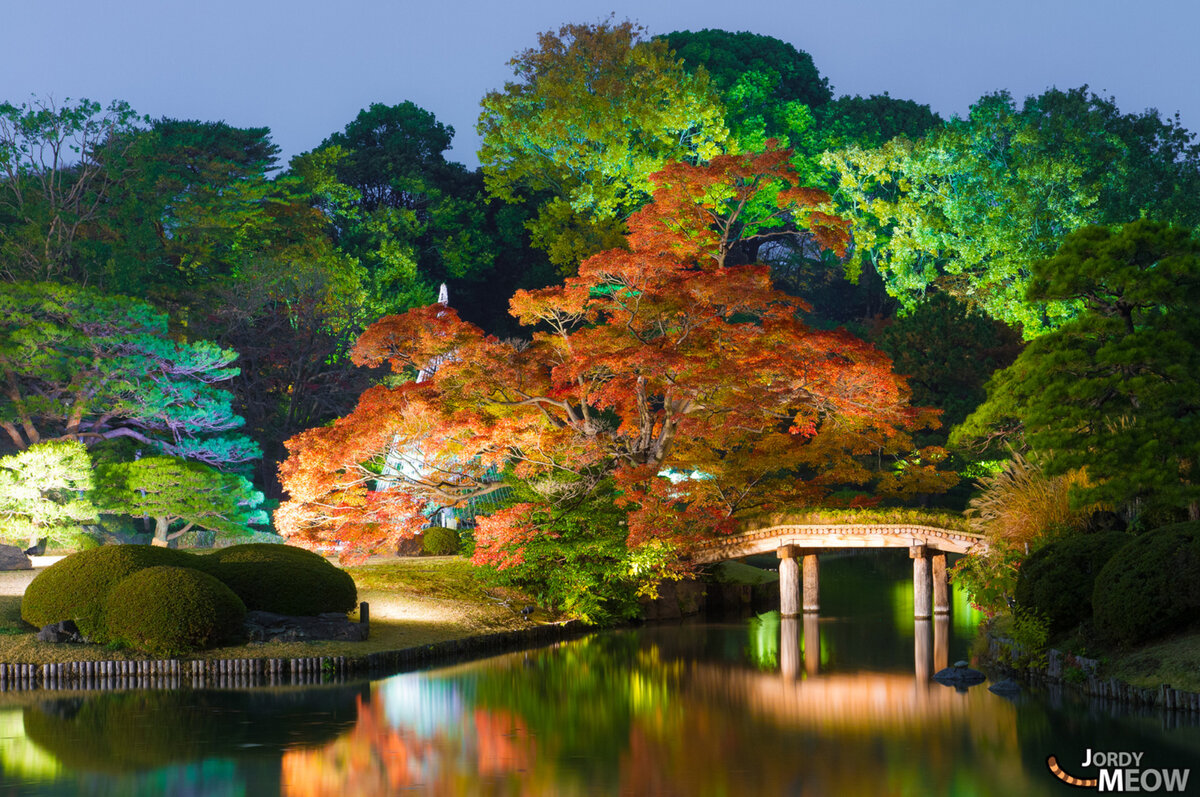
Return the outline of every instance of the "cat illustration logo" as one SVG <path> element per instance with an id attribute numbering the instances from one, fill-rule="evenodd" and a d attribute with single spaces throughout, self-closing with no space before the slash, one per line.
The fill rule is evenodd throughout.
<path id="1" fill-rule="evenodd" d="M 1132 792 L 1151 791 L 1181 792 L 1186 789 L 1191 769 L 1166 769 L 1140 768 L 1144 752 L 1112 752 L 1094 751 L 1088 748 L 1082 766 L 1099 768 L 1098 778 L 1082 778 L 1074 776 L 1062 769 L 1055 755 L 1048 756 L 1046 763 L 1051 773 L 1060 780 L 1071 786 L 1096 789 L 1101 792 Z"/>
<path id="2" fill-rule="evenodd" d="M 1087 779 L 1075 777 L 1068 774 L 1059 766 L 1057 759 L 1055 755 L 1050 755 L 1047 759 L 1047 765 L 1052 773 L 1058 778 L 1069 785 L 1085 788 L 1098 788 L 1098 779 Z"/>

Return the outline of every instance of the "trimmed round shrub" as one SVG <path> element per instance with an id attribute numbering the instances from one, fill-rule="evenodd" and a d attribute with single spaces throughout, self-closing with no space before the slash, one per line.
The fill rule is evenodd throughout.
<path id="1" fill-rule="evenodd" d="M 1135 644 L 1181 630 L 1195 622 L 1200 611 L 1200 522 L 1188 522 L 1163 527 L 1136 537 L 1115 553 L 1097 576 L 1093 596 L 1094 621 L 1098 632 L 1110 641 L 1125 645 Z"/>
<path id="2" fill-rule="evenodd" d="M 198 557 L 179 550 L 143 545 L 110 545 L 78 552 L 63 559 L 38 574 L 26 589 L 21 605 L 21 615 L 26 622 L 39 627 L 69 619 L 74 620 L 83 635 L 92 641 L 104 641 L 102 617 L 106 598 L 111 588 L 135 571 L 154 566 L 196 567 Z"/>
<path id="3" fill-rule="evenodd" d="M 104 612 L 105 636 L 110 640 L 154 655 L 165 656 L 183 655 L 235 639 L 241 634 L 245 605 L 231 589 L 211 575 L 190 567 L 157 566 L 135 571 L 109 590 Z"/>
<path id="4" fill-rule="evenodd" d="M 195 557 L 203 562 L 204 569 L 225 583 L 242 599 L 248 610 L 261 610 L 287 615 L 314 615 L 326 612 L 348 612 L 357 606 L 357 589 L 350 575 L 315 553 L 298 547 L 281 544 L 258 543 L 223 548 L 207 556 Z"/>
<path id="5" fill-rule="evenodd" d="M 438 556 L 454 554 L 459 552 L 461 545 L 459 534 L 456 530 L 439 526 L 435 526 L 424 529 L 422 536 L 422 544 L 423 550 L 426 554 Z"/>
<path id="6" fill-rule="evenodd" d="M 1070 536 L 1051 542 L 1028 557 L 1020 568 L 1014 590 L 1014 597 L 1022 608 L 1036 611 L 1047 618 L 1051 635 L 1066 632 L 1092 617 L 1092 599 L 1096 578 L 1109 559 L 1131 539 L 1130 535 L 1117 531 Z"/>

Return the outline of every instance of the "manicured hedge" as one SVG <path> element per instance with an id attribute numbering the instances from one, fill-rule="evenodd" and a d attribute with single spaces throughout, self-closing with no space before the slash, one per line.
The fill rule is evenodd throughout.
<path id="1" fill-rule="evenodd" d="M 1097 630 L 1110 641 L 1120 644 L 1135 644 L 1181 630 L 1196 622 L 1200 614 L 1200 522 L 1188 522 L 1163 527 L 1136 537 L 1114 554 L 1097 577 L 1093 595 L 1094 620 Z"/>
<path id="2" fill-rule="evenodd" d="M 110 545 L 75 553 L 54 564 L 36 576 L 26 589 L 21 605 L 22 619 L 37 627 L 70 619 L 75 621 L 83 635 L 91 641 L 103 642 L 103 613 L 106 598 L 111 588 L 135 571 L 155 566 L 195 567 L 198 557 L 182 551 L 159 547 L 136 545 Z"/>
<path id="3" fill-rule="evenodd" d="M 247 544 L 222 549 L 201 558 L 205 570 L 226 584 L 242 599 L 248 610 L 261 610 L 290 615 L 314 615 L 326 612 L 348 612 L 357 606 L 356 587 L 350 575 L 313 552 L 293 546 L 273 544 Z"/>
<path id="4" fill-rule="evenodd" d="M 457 530 L 438 526 L 434 526 L 425 529 L 422 534 L 422 542 L 424 553 L 431 555 L 440 556 L 458 553 L 462 544 Z"/>
<path id="5" fill-rule="evenodd" d="M 240 598 L 227 586 L 209 574 L 190 567 L 155 566 L 136 571 L 114 586 L 108 594 L 104 609 L 105 638 L 157 656 L 183 655 L 240 638 L 246 608 Z"/>
<path id="6" fill-rule="evenodd" d="M 1130 540 L 1131 536 L 1123 532 L 1109 531 L 1100 533 L 1076 535 L 1054 541 L 1029 556 L 1021 566 L 1014 591 L 1016 601 L 1022 608 L 1034 610 L 1047 617 L 1051 634 L 1059 634 L 1070 630 L 1092 617 L 1092 599 L 1096 578 L 1108 560 Z"/>

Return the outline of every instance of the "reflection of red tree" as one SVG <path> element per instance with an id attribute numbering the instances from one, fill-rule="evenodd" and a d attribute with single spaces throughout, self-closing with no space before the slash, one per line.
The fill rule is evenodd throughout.
<path id="1" fill-rule="evenodd" d="M 381 700 L 365 705 L 359 697 L 357 722 L 353 730 L 323 748 L 288 751 L 282 758 L 283 796 L 288 797 L 364 797 L 370 795 L 386 795 L 398 788 L 421 784 L 432 769 L 429 765 L 436 754 L 432 743 L 407 732 L 395 730 L 387 725 Z"/>
<path id="2" fill-rule="evenodd" d="M 534 743 L 520 719 L 506 712 L 481 710 L 473 712 L 477 738 L 478 773 L 482 776 L 528 771 L 535 760 Z"/>

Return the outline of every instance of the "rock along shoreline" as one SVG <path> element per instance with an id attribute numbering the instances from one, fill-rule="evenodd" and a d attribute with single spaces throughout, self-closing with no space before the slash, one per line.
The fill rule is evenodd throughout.
<path id="1" fill-rule="evenodd" d="M 1105 679 L 1098 676 L 1099 660 L 1072 655 L 1052 648 L 1047 650 L 1045 667 L 1029 666 L 1017 669 L 1017 676 L 1034 685 L 1049 687 L 1052 691 L 1069 690 L 1103 702 L 1139 708 L 1156 708 L 1169 712 L 1192 712 L 1200 714 L 1200 693 L 1171 688 L 1170 684 L 1163 684 L 1156 688 L 1137 687 L 1116 679 Z M 1011 638 L 989 635 L 987 656 L 991 663 L 1017 660 L 1023 652 Z"/>

